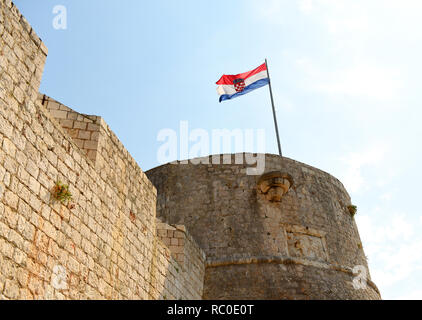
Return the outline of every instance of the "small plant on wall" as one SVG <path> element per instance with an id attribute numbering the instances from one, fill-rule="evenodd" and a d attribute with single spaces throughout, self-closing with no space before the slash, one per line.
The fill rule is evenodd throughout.
<path id="1" fill-rule="evenodd" d="M 357 206 L 353 205 L 349 205 L 347 208 L 352 217 L 356 214 L 357 210 Z"/>
<path id="2" fill-rule="evenodd" d="M 69 190 L 69 186 L 67 184 L 63 184 L 61 181 L 57 181 L 53 189 L 52 193 L 54 198 L 58 201 L 65 205 L 70 206 L 70 202 L 72 199 L 72 195 Z"/>

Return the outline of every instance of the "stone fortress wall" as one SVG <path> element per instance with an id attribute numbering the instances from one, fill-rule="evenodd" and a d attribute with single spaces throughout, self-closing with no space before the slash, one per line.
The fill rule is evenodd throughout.
<path id="1" fill-rule="evenodd" d="M 354 220 L 346 210 L 351 200 L 338 180 L 324 172 L 293 160 L 266 155 L 266 173 L 262 176 L 248 176 L 244 165 L 164 165 L 144 173 L 101 117 L 81 114 L 38 91 L 48 50 L 10 0 L 0 0 L 0 299 L 237 299 L 241 298 L 262 299 L 380 299 L 379 292 L 370 280 L 366 289 L 355 290 L 351 283 L 353 265 L 367 265 Z M 73 197 L 69 205 L 53 200 L 52 191 L 58 180 L 68 184 Z M 289 174 L 279 176 L 280 171 Z"/>
<path id="2" fill-rule="evenodd" d="M 369 277 L 366 289 L 355 289 L 353 283 L 355 266 L 361 266 L 367 270 L 367 262 L 355 222 L 348 208 L 351 203 L 350 198 L 340 181 L 327 173 L 299 162 L 274 155 L 266 155 L 265 172 L 262 176 L 245 175 L 248 165 L 235 164 L 235 157 L 243 154 L 227 155 L 231 164 L 213 164 L 213 157 L 201 159 L 210 164 L 167 164 L 145 172 L 158 190 L 157 207 L 158 216 L 166 222 L 185 225 L 207 255 L 203 298 L 208 299 L 380 299 L 379 291 Z"/>
<path id="3" fill-rule="evenodd" d="M 48 50 L 10 0 L 0 0 L 0 299 L 201 299 L 205 256 L 182 226 L 170 226 L 156 220 L 156 190 L 122 144 L 101 117 L 82 115 L 39 93 L 39 87 Z M 73 197 L 70 207 L 52 199 L 52 190 L 58 180 L 68 184 Z"/>

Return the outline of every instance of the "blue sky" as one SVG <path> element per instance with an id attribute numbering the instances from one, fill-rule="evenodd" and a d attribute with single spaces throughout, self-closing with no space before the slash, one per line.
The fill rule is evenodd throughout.
<path id="1" fill-rule="evenodd" d="M 359 209 L 356 218 L 373 279 L 386 299 L 422 298 L 422 221 L 420 197 L 422 175 L 420 169 L 422 128 L 421 124 L 422 24 L 421 20 L 422 2 L 415 0 L 394 1 L 390 0 L 265 0 L 202 1 L 76 0 L 14 0 L 16 4 L 49 48 L 49 53 L 40 91 L 81 112 L 102 116 L 145 171 L 158 165 L 156 153 L 161 144 L 157 139 L 158 132 L 164 128 L 179 130 L 179 121 L 188 120 L 190 128 L 266 129 L 266 152 L 277 153 L 268 89 L 262 88 L 240 98 L 219 104 L 214 84 L 223 73 L 240 73 L 256 67 L 268 57 L 284 155 L 327 171 L 340 179 L 345 185 Z M 55 30 L 52 25 L 54 5 L 64 5 L 67 9 L 67 30 Z"/>

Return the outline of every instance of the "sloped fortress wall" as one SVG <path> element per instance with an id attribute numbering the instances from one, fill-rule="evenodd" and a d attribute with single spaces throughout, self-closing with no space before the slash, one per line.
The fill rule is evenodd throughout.
<path id="1" fill-rule="evenodd" d="M 205 256 L 186 230 L 181 234 L 168 233 L 164 240 L 156 233 L 163 228 L 176 228 L 156 221 L 156 190 L 131 156 L 101 117 L 82 115 L 50 98 L 37 94 L 47 53 L 47 49 L 11 1 L 0 0 L 0 299 L 201 299 Z M 52 191 L 59 180 L 69 185 L 73 200 L 63 204 L 53 198 Z M 170 249 L 163 243 L 168 239 L 174 244 L 177 237 L 177 247 Z"/>
<path id="2" fill-rule="evenodd" d="M 380 295 L 375 285 L 368 279 L 366 288 L 356 290 L 353 285 L 353 268 L 367 268 L 367 263 L 354 219 L 348 210 L 351 200 L 343 185 L 334 177 L 320 170 L 290 159 L 266 154 L 265 174 L 261 176 L 246 175 L 246 165 L 235 165 L 235 155 L 231 155 L 231 164 L 168 164 L 145 172 L 158 190 L 157 212 L 164 222 L 186 225 L 207 256 L 203 299 L 380 299 Z"/>
<path id="3" fill-rule="evenodd" d="M 82 150 L 86 157 L 94 163 L 96 162 L 97 151 L 101 125 L 101 117 L 92 115 L 87 115 L 81 114 L 64 105 L 48 96 L 44 94 L 38 94 L 38 101 L 44 106 L 45 106 L 52 116 L 56 119 L 69 135 L 74 143 Z"/>

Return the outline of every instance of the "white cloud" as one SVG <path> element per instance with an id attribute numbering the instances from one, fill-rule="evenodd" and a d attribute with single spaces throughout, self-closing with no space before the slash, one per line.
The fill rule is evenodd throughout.
<path id="1" fill-rule="evenodd" d="M 417 242 L 407 242 L 404 244 L 398 244 L 396 247 L 392 246 L 388 246 L 383 250 L 382 246 L 378 246 L 377 249 L 381 251 L 378 255 L 372 254 L 373 260 L 378 261 L 377 266 L 372 268 L 372 273 L 374 281 L 381 287 L 386 288 L 399 283 L 404 280 L 412 274 L 420 272 L 422 261 L 422 241 L 420 240 Z"/>
<path id="2" fill-rule="evenodd" d="M 384 217 L 375 217 L 374 214 L 357 216 L 356 219 L 364 245 L 365 251 L 369 258 L 370 267 L 372 279 L 380 288 L 382 292 L 408 278 L 422 270 L 422 235 L 415 231 L 410 219 L 407 215 L 401 214 L 388 215 L 388 210 L 383 209 Z"/>
<path id="3" fill-rule="evenodd" d="M 267 23 L 274 24 L 281 28 L 283 23 L 292 19 L 300 19 L 302 14 L 303 23 L 310 23 L 316 35 L 323 40 L 324 45 L 321 49 L 326 58 L 324 62 L 317 60 L 314 53 L 306 52 L 306 57 L 296 61 L 304 73 L 305 85 L 307 89 L 328 95 L 345 95 L 351 97 L 365 97 L 385 101 L 399 97 L 406 86 L 403 82 L 403 73 L 406 67 L 392 67 L 391 63 L 382 59 L 385 54 L 381 48 L 373 48 L 374 38 L 379 45 L 385 46 L 385 50 L 391 50 L 392 43 L 389 35 L 396 31 L 401 36 L 415 33 L 414 26 L 408 24 L 404 12 L 410 13 L 414 10 L 422 8 L 421 2 L 411 1 L 405 6 L 394 1 L 374 1 L 375 4 L 364 1 L 326 0 L 298 0 L 294 2 L 271 0 L 264 6 L 254 4 L 254 10 L 260 18 Z"/>
<path id="4" fill-rule="evenodd" d="M 379 164 L 386 156 L 389 151 L 390 147 L 383 143 L 377 143 L 372 146 L 360 152 L 352 152 L 343 157 L 339 158 L 344 165 L 345 169 L 341 171 L 345 173 L 339 175 L 340 179 L 344 182 L 346 189 L 352 192 L 358 192 L 367 190 L 369 186 L 362 173 L 362 169 L 367 166 L 374 166 Z"/>
<path id="5" fill-rule="evenodd" d="M 285 18 L 297 13 L 301 14 L 312 21 L 316 27 L 323 26 L 328 33 L 339 36 L 339 39 L 347 42 L 352 35 L 354 41 L 366 41 L 370 39 L 374 40 L 374 36 L 379 36 L 390 35 L 397 31 L 410 38 L 421 36 L 415 32 L 409 33 L 409 31 L 416 30 L 420 23 L 420 12 L 422 9 L 422 2 L 419 0 L 407 0 L 405 3 L 394 0 L 374 0 L 370 1 L 364 0 L 298 0 L 294 1 L 288 0 L 266 0 L 264 5 L 260 2 L 253 0 L 249 0 L 249 6 L 253 14 L 252 16 L 269 23 L 279 24 L 285 22 L 281 17 Z M 348 38 L 342 37 L 348 33 Z"/>
<path id="6" fill-rule="evenodd" d="M 313 8 L 314 1 L 312 0 L 300 0 L 299 3 L 299 7 L 300 11 L 306 14 L 310 14 L 312 12 Z"/>
<path id="7" fill-rule="evenodd" d="M 359 230 L 365 235 L 365 239 L 369 244 L 376 245 L 384 243 L 386 241 L 396 241 L 400 239 L 410 240 L 414 234 L 413 226 L 406 220 L 403 214 L 400 215 L 396 214 L 397 215 L 384 217 L 384 219 L 389 223 L 381 224 L 375 223 L 373 218 L 369 215 L 365 215 L 357 216 L 357 221 L 359 225 Z"/>
<path id="8" fill-rule="evenodd" d="M 302 58 L 296 59 L 297 68 L 304 73 L 303 77 L 306 81 L 306 86 L 309 90 L 330 95 L 346 95 L 352 97 L 365 97 L 380 100 L 388 100 L 398 97 L 403 86 L 399 69 L 395 68 L 382 66 L 374 62 L 359 60 L 360 61 L 342 68 L 335 68 L 330 64 L 325 67 L 313 61 L 309 58 Z"/>
<path id="9" fill-rule="evenodd" d="M 335 33 L 347 31 L 363 30 L 368 24 L 369 19 L 367 13 L 368 9 L 368 5 L 363 5 L 357 1 L 353 1 L 353 2 L 341 0 L 315 0 L 311 3 L 315 13 L 327 27 L 330 31 Z M 299 2 L 299 7 L 303 7 L 303 4 Z"/>
<path id="10" fill-rule="evenodd" d="M 387 193 L 383 193 L 382 196 L 381 194 L 379 198 L 384 201 L 390 201 L 393 197 L 393 192 L 385 192 Z"/>
<path id="11" fill-rule="evenodd" d="M 314 90 L 328 94 L 337 94 L 352 96 L 362 96 L 382 100 L 388 100 L 397 97 L 402 86 L 399 72 L 390 68 L 378 66 L 375 64 L 364 63 L 360 63 L 347 68 L 319 74 L 320 81 L 315 83 Z"/>
<path id="12" fill-rule="evenodd" d="M 285 22 L 285 18 L 283 14 L 284 10 L 283 9 L 288 3 L 287 1 L 279 0 L 267 0 L 263 6 L 261 2 L 254 1 L 250 2 L 251 8 L 254 13 L 253 17 L 266 21 L 268 23 L 277 24 L 281 24 Z"/>

